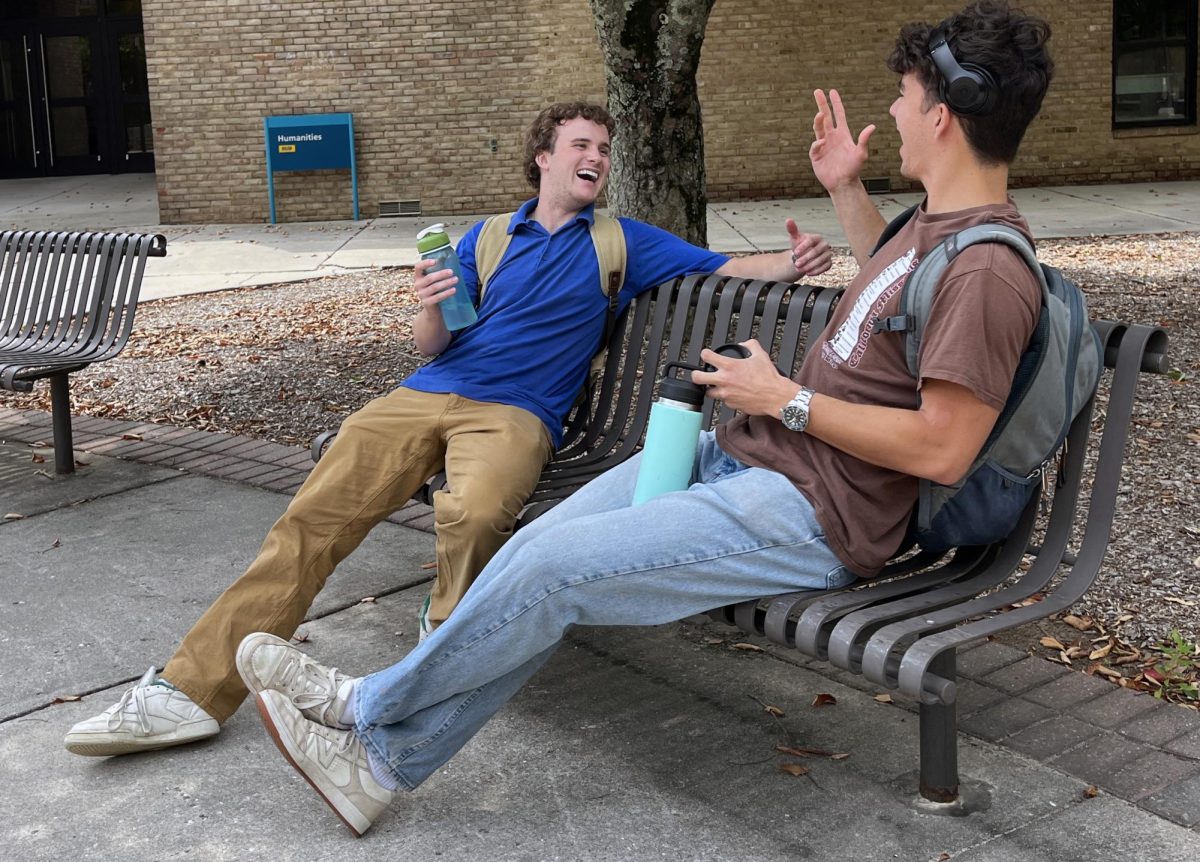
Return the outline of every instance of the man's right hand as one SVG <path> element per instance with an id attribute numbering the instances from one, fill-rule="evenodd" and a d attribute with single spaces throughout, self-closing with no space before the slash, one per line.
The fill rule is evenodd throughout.
<path id="1" fill-rule="evenodd" d="M 867 142 L 877 126 L 869 124 L 861 131 L 856 142 L 851 133 L 840 97 L 836 90 L 830 90 L 828 101 L 823 90 L 818 89 L 813 92 L 818 109 L 813 121 L 814 141 L 810 148 L 810 159 L 814 173 L 825 189 L 831 194 L 847 186 L 858 182 L 869 155 Z"/>
<path id="2" fill-rule="evenodd" d="M 437 265 L 437 261 L 430 259 L 423 259 L 414 264 L 414 277 L 413 288 L 423 309 L 432 309 L 439 303 L 449 298 L 455 291 L 458 280 L 451 269 L 443 269 L 430 272 L 431 268 Z"/>

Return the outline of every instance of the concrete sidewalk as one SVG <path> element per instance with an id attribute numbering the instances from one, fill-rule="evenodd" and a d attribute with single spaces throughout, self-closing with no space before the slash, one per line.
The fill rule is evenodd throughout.
<path id="1" fill-rule="evenodd" d="M 650 629 L 593 629 L 574 632 L 546 669 L 455 758 L 416 793 L 404 796 L 359 844 L 276 752 L 251 706 L 243 706 L 216 739 L 188 747 L 110 759 L 81 758 L 64 752 L 61 738 L 70 725 L 111 705 L 151 662 L 160 666 L 208 603 L 239 575 L 309 469 L 306 451 L 252 439 L 101 419 L 76 419 L 76 441 L 86 466 L 68 478 L 49 473 L 49 415 L 0 407 L 0 511 L 22 517 L 0 521 L 0 644 L 0 757 L 7 766 L 0 794 L 0 856 L 15 860 L 214 859 L 777 860 L 1125 860 L 1191 862 L 1200 857 L 1200 714 L 1119 688 L 997 643 L 980 645 L 960 657 L 960 758 L 963 777 L 988 791 L 990 808 L 961 819 L 932 816 L 914 806 L 918 738 L 913 703 L 881 704 L 871 683 L 764 642 L 762 653 L 733 648 L 746 637 L 703 619 Z M 314 655 L 358 674 L 392 663 L 416 644 L 415 613 L 426 591 L 433 548 L 430 510 L 413 503 L 378 528 L 332 579 L 302 630 Z M 798 778 L 781 772 L 780 742 L 849 754 L 847 759 L 805 758 L 810 774 Z M 833 694 L 836 706 L 813 707 L 818 693 Z M 785 717 L 771 718 L 759 703 L 780 707 Z"/>
<path id="2" fill-rule="evenodd" d="M 168 256 L 154 265 L 143 282 L 143 300 L 245 286 L 278 283 L 383 266 L 411 266 L 417 258 L 414 235 L 423 226 L 442 221 L 455 239 L 482 216 L 436 216 L 283 224 L 179 226 L 159 224 L 153 175 L 129 175 L 0 181 L 0 229 L 128 229 L 162 233 L 168 238 Z M 1168 183 L 1018 189 L 1012 194 L 1038 238 L 1200 230 L 1200 181 Z M 790 215 L 806 230 L 822 233 L 836 246 L 846 241 L 827 198 L 711 204 L 709 208 L 708 230 L 710 247 L 725 254 L 779 250 L 786 240 L 783 222 Z M 917 194 L 894 194 L 874 198 L 886 216 L 893 216 L 922 197 Z"/>

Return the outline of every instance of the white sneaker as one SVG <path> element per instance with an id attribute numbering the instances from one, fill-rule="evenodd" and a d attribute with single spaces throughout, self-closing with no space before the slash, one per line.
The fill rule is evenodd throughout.
<path id="1" fill-rule="evenodd" d="M 152 665 L 133 688 L 126 691 L 117 703 L 98 715 L 75 724 L 63 739 L 66 749 L 75 754 L 89 756 L 107 756 L 168 747 L 215 736 L 220 730 L 220 724 L 183 693 L 162 681 L 156 682 L 156 670 Z"/>
<path id="2" fill-rule="evenodd" d="M 395 794 L 378 783 L 372 775 L 366 751 L 353 731 L 330 728 L 305 718 L 286 695 L 274 690 L 264 690 L 257 694 L 256 700 L 260 714 L 271 737 L 290 764 L 301 773 L 312 787 L 356 836 L 361 837 L 378 817 L 386 811 Z"/>
<path id="3" fill-rule="evenodd" d="M 241 640 L 234 663 L 247 687 L 254 693 L 271 690 L 284 694 L 304 716 L 325 726 L 344 729 L 354 726 L 346 717 L 350 714 L 349 701 L 356 680 L 335 668 L 323 666 L 287 641 L 267 633 L 254 633 Z"/>
<path id="4" fill-rule="evenodd" d="M 431 602 L 431 595 L 426 596 L 418 612 L 418 624 L 419 630 L 418 639 L 418 643 L 423 642 L 432 630 L 428 620 L 428 615 Z"/>

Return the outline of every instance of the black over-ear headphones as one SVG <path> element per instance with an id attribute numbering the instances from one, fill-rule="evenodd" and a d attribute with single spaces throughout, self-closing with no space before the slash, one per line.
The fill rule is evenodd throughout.
<path id="1" fill-rule="evenodd" d="M 954 113 L 966 116 L 988 115 L 995 107 L 998 89 L 994 78 L 985 68 L 974 64 L 958 62 L 949 48 L 945 30 L 940 27 L 931 32 L 929 43 L 929 54 L 941 77 L 939 88 L 941 98 Z"/>

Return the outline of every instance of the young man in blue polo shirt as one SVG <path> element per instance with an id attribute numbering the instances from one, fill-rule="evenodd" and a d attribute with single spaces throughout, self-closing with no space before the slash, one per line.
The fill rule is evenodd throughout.
<path id="1" fill-rule="evenodd" d="M 578 102 L 554 104 L 540 113 L 526 134 L 525 175 L 539 196 L 525 203 L 509 221 L 510 244 L 489 280 L 476 323 L 452 336 L 435 307 L 456 288 L 453 274 L 423 261 L 414 268 L 414 289 L 422 307 L 412 326 L 417 348 L 434 359 L 387 396 L 376 398 L 346 420 L 335 441 L 268 535 L 252 566 L 199 618 L 157 680 L 153 668 L 109 710 L 75 725 L 64 739 L 67 750 L 83 755 L 111 755 L 175 745 L 215 735 L 248 693 L 233 663 L 238 644 L 249 632 L 266 631 L 287 639 L 293 634 L 336 565 L 356 548 L 372 527 L 403 505 L 428 477 L 444 469 L 449 485 L 434 498 L 438 579 L 421 620 L 435 626 L 445 619 L 492 556 L 511 535 L 516 518 L 562 434 L 562 423 L 583 383 L 605 327 L 609 304 L 597 285 L 597 256 L 590 232 L 594 204 L 609 175 L 612 119 L 601 106 Z M 697 248 L 662 230 L 630 219 L 619 219 L 628 255 L 619 309 L 648 288 L 686 273 L 709 272 L 786 281 L 826 271 L 830 264 L 830 246 L 818 236 L 802 233 L 788 219 L 789 251 L 735 259 Z M 475 249 L 482 223 L 473 227 L 458 245 L 465 280 L 478 301 Z M 275 670 L 297 681 L 296 705 L 312 707 L 302 667 Z"/>

